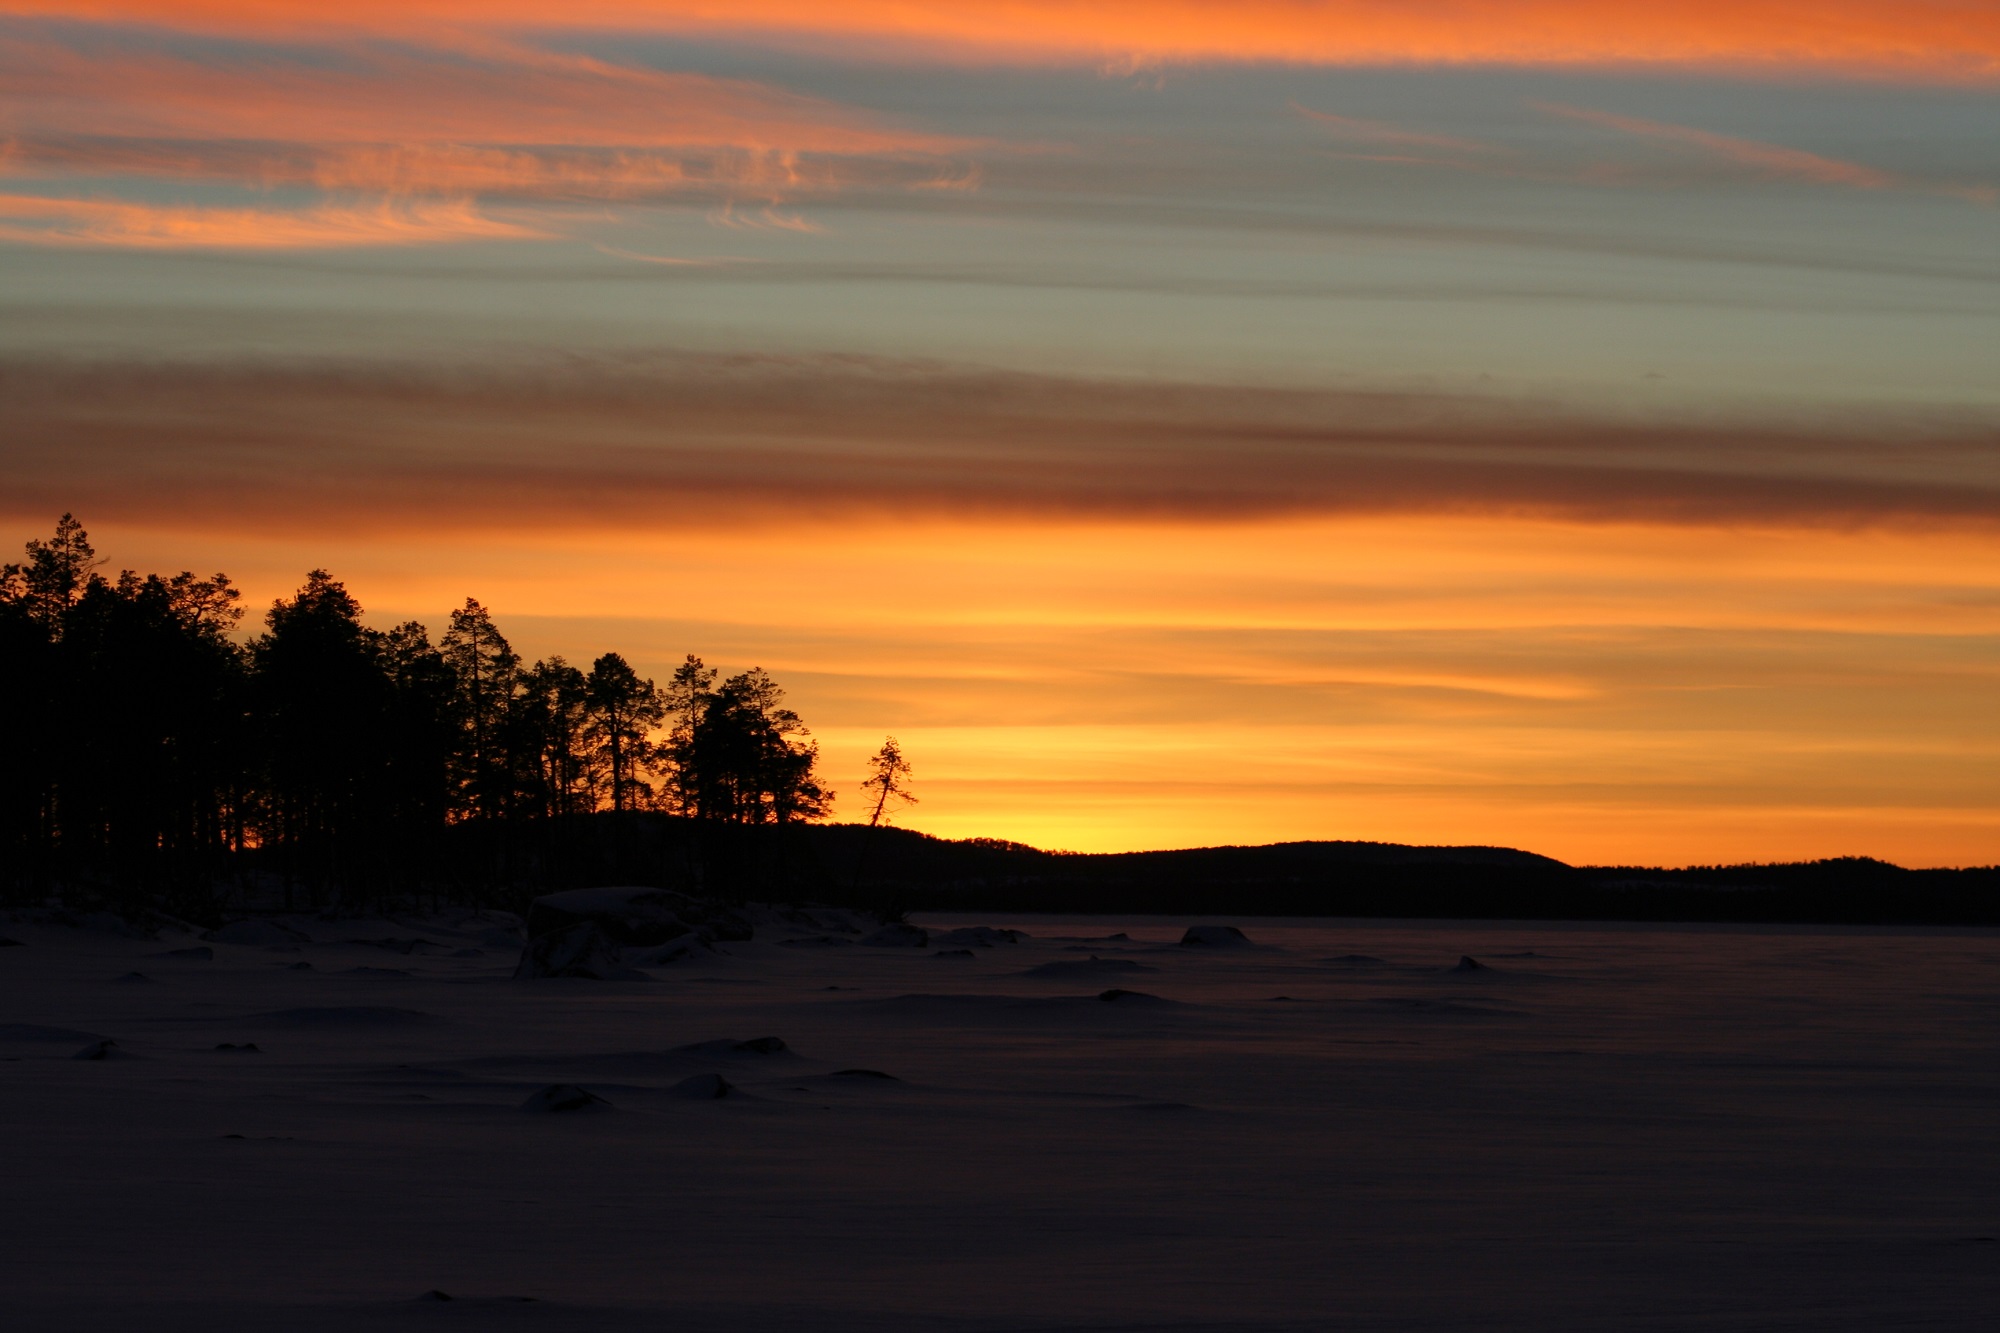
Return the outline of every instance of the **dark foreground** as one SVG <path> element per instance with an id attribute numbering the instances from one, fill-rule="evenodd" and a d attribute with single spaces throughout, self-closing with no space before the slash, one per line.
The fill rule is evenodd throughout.
<path id="1" fill-rule="evenodd" d="M 197 943 L 0 924 L 28 947 L 0 949 L 0 1250 L 9 1329 L 982 1330 L 1089 1329 L 1990 1329 L 2000 1299 L 2000 934 L 1989 930 L 1243 922 L 1259 949 L 1178 948 L 1183 920 L 982 919 L 1035 937 L 939 958 L 934 949 L 783 945 L 793 928 L 628 982 L 509 981 L 514 949 L 490 920 L 306 921 L 298 952 L 216 942 L 212 960 L 160 956 Z M 548 1084 L 580 1084 L 611 1108 L 537 1115 L 520 1104 Z M 788 1051 L 674 1048 L 776 1035 Z M 737 1094 L 697 1100 L 682 1082 L 720 1073 Z M 73 1059 L 101 1037 L 117 1041 L 108 1059 Z M 431 941 L 406 955 L 362 940 Z"/>

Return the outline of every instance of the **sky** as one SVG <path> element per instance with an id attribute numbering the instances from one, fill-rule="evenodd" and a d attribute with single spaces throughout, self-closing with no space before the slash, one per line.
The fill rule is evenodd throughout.
<path id="1" fill-rule="evenodd" d="M 116 567 L 230 572 L 256 610 L 325 566 L 383 623 L 443 617 L 474 595 L 528 656 L 619 651 L 659 678 L 685 655 L 773 672 L 812 728 L 850 816 L 865 755 L 893 733 L 917 768 L 909 828 L 1088 851 L 1319 838 L 1516 845 L 1579 863 L 1691 864 L 1872 854 L 1915 866 L 2000 863 L 2000 11 L 1990 0 L 1665 0 L 1642 8 L 1572 0 L 1002 0 L 996 3 L 619 0 L 0 0 L 0 539 L 10 550 L 73 510 Z"/>

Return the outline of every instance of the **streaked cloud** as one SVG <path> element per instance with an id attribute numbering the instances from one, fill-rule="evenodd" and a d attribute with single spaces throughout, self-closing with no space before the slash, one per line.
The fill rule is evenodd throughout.
<path id="1" fill-rule="evenodd" d="M 817 46 L 843 41 L 875 49 L 930 49 L 962 59 L 1083 60 L 1130 68 L 1148 61 L 1271 60 L 1344 64 L 1672 65 L 1795 67 L 1874 74 L 1985 80 L 2000 74 L 2000 12 L 1951 0 L 1820 0 L 1667 0 L 1659 5 L 1608 7 L 1596 0 L 1497 0 L 1471 8 L 1457 0 L 1115 0 L 1083 6 L 1055 0 L 966 5 L 934 0 L 854 0 L 837 6 L 793 0 L 367 0 L 309 11 L 283 0 L 0 0 L 0 13 L 43 14 L 231 32 L 417 31 L 425 28 L 588 29 L 714 34 Z"/>
<path id="2" fill-rule="evenodd" d="M 8 505 L 16 512 L 74 508 L 122 518 L 205 513 L 261 524 L 395 525 L 414 522 L 557 529 L 584 522 L 638 530 L 664 523 L 726 525 L 775 514 L 940 514 L 1220 521 L 1293 514 L 1496 513 L 1692 525 L 2000 523 L 2000 428 L 1964 413 L 1899 413 L 1841 420 L 1615 419 L 1547 405 L 1467 396 L 1323 392 L 1060 378 L 841 358 L 679 357 L 536 364 L 458 371 L 342 365 L 261 369 L 14 362 L 0 381 L 0 405 L 15 428 Z"/>
<path id="3" fill-rule="evenodd" d="M 46 244 L 269 249 L 413 244 L 448 240 L 545 238 L 547 230 L 496 220 L 478 206 L 485 200 L 682 200 L 708 209 L 718 224 L 811 231 L 817 225 L 781 205 L 854 188 L 930 188 L 966 180 L 965 140 L 897 128 L 861 111 L 750 81 L 634 67 L 482 37 L 422 45 L 353 42 L 198 50 L 162 47 L 130 32 L 95 33 L 90 40 L 44 32 L 0 40 L 0 96 L 7 103 L 9 128 L 0 175 L 17 180 L 116 180 L 119 198 L 70 199 L 13 194 L 0 203 L 0 240 Z M 316 190 L 319 200 L 287 208 L 261 200 L 251 206 L 134 199 L 134 184 Z"/>

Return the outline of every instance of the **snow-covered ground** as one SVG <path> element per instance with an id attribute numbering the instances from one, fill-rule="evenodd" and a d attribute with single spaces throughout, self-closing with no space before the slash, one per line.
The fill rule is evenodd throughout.
<path id="1" fill-rule="evenodd" d="M 630 981 L 511 980 L 519 945 L 493 920 L 285 920 L 306 943 L 213 943 L 1 921 L 0 1037 L 0 1320 L 9 1329 L 999 1330 L 1004 1329 L 1992 1329 L 2000 1320 L 2000 933 L 1972 931 L 1241 921 L 1253 947 L 1178 945 L 1186 920 L 984 918 L 922 923 L 1015 927 L 1019 944 L 784 945 L 809 932 L 783 927 Z"/>

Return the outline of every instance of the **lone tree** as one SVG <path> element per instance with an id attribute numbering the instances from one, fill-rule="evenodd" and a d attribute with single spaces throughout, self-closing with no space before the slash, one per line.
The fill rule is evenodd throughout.
<path id="1" fill-rule="evenodd" d="M 886 737 L 882 746 L 866 763 L 869 775 L 861 785 L 864 798 L 871 802 L 868 829 L 877 829 L 896 806 L 917 804 L 918 799 L 906 784 L 914 771 L 902 753 L 899 742 L 893 736 Z M 856 861 L 853 878 L 853 889 L 858 894 L 872 845 L 876 838 L 865 834 Z M 902 909 L 892 904 L 889 910 L 893 917 L 901 919 Z"/>
<path id="2" fill-rule="evenodd" d="M 865 799 L 870 801 L 869 827 L 874 828 L 896 807 L 917 804 L 918 799 L 906 784 L 913 773 L 912 767 L 904 757 L 898 741 L 892 736 L 886 738 L 881 748 L 867 762 L 868 778 L 860 785 Z"/>

